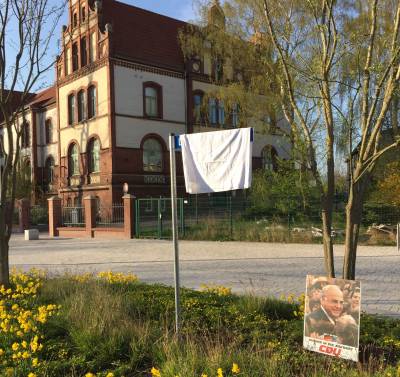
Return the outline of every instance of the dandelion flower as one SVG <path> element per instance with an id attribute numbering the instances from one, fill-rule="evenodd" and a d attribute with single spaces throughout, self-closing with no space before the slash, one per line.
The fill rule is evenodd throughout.
<path id="1" fill-rule="evenodd" d="M 153 367 L 152 366 L 151 372 L 152 376 L 157 377 L 161 377 L 161 374 L 159 370 Z"/>
<path id="2" fill-rule="evenodd" d="M 28 374 L 28 377 L 36 377 L 36 374 L 31 372 L 31 373 Z"/>
<path id="3" fill-rule="evenodd" d="M 232 369 L 232 373 L 234 374 L 238 374 L 240 371 L 240 369 L 238 365 L 239 364 L 233 363 Z"/>
<path id="4" fill-rule="evenodd" d="M 87 374 L 86 372 L 85 377 L 95 377 L 95 374 L 94 374 L 90 372 L 88 373 Z"/>
<path id="5" fill-rule="evenodd" d="M 114 377 L 114 374 L 111 372 L 110 372 L 105 376 L 108 377 Z"/>
<path id="6" fill-rule="evenodd" d="M 217 377 L 223 377 L 223 373 L 222 368 L 218 368 L 217 371 Z"/>

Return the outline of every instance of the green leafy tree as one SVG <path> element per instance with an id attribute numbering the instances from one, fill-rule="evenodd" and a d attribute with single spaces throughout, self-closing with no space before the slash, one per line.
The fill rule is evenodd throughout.
<path id="1" fill-rule="evenodd" d="M 239 102 L 243 115 L 242 122 L 252 125 L 263 119 L 263 113 L 270 113 L 270 119 L 277 118 L 282 115 L 291 128 L 287 134 L 293 144 L 293 157 L 312 176 L 320 200 L 325 268 L 328 276 L 335 276 L 332 231 L 332 220 L 335 195 L 335 166 L 340 145 L 350 161 L 349 194 L 346 209 L 346 233 L 343 278 L 355 278 L 355 272 L 358 238 L 365 192 L 376 164 L 380 157 L 399 144 L 399 139 L 387 146 L 381 143 L 381 132 L 396 101 L 400 76 L 399 35 L 400 5 L 398 1 L 384 0 L 355 1 L 315 0 L 225 0 L 223 8 L 216 2 L 212 12 L 203 10 L 203 23 L 184 32 L 181 37 L 184 54 L 189 59 L 196 55 L 209 56 L 215 61 L 223 60 L 241 74 L 241 79 L 231 80 L 214 80 L 223 87 L 216 90 L 222 98 L 233 98 Z M 357 155 L 352 154 L 353 148 L 359 146 Z M 286 132 L 280 127 L 279 132 Z"/>

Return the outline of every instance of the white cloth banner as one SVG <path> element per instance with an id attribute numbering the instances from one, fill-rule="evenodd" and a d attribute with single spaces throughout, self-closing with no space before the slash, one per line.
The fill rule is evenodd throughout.
<path id="1" fill-rule="evenodd" d="M 191 194 L 217 192 L 248 188 L 251 186 L 252 170 L 252 142 L 251 140 L 252 128 L 242 128 L 238 129 L 210 132 L 205 132 L 193 134 L 185 134 L 180 136 L 186 191 Z"/>

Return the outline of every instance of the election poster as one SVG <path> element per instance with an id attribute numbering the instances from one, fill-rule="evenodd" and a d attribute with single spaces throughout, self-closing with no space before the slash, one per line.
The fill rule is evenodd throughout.
<path id="1" fill-rule="evenodd" d="M 306 279 L 306 289 L 304 323 L 304 332 L 303 345 L 305 349 L 331 356 L 355 361 L 358 362 L 359 346 L 359 332 L 361 297 L 361 286 L 360 281 L 356 281 L 308 275 Z"/>

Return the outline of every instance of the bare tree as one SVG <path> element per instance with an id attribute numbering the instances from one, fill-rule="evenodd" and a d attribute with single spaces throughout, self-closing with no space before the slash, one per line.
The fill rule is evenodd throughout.
<path id="1" fill-rule="evenodd" d="M 225 0 L 223 7 L 226 17 L 226 23 L 223 28 L 203 24 L 193 30 L 189 37 L 182 38 L 185 55 L 190 59 L 197 50 L 204 54 L 204 46 L 210 45 L 220 57 L 232 62 L 232 66 L 241 71 L 249 84 L 242 87 L 244 91 L 253 91 L 280 106 L 290 128 L 293 145 L 293 157 L 313 178 L 320 197 L 325 267 L 327 276 L 335 276 L 332 230 L 333 211 L 335 187 L 335 162 L 341 157 L 350 161 L 350 189 L 346 212 L 346 233 L 343 278 L 354 278 L 359 228 L 361 223 L 364 193 L 379 158 L 400 143 L 398 139 L 389 143 L 383 142 L 382 133 L 383 125 L 392 124 L 394 137 L 398 137 L 397 113 L 398 109 L 398 84 L 400 76 L 399 39 L 399 0 L 282 0 Z M 255 101 L 240 101 L 241 109 L 248 114 L 254 114 Z M 222 83 L 225 87 L 238 88 L 236 83 Z M 196 34 L 201 34 L 200 42 L 194 43 Z M 340 144 L 345 156 L 338 154 Z M 269 105 L 265 100 L 261 106 Z"/>
<path id="2" fill-rule="evenodd" d="M 28 105 L 33 96 L 31 92 L 35 89 L 44 73 L 54 66 L 54 60 L 48 59 L 54 37 L 55 31 L 65 7 L 65 1 L 55 4 L 47 0 L 3 0 L 0 5 L 0 116 L 3 136 L 0 147 L 3 158 L 3 166 L 1 171 L 0 194 L 0 284 L 9 286 L 9 242 L 12 230 L 12 216 L 14 209 L 18 163 L 20 159 L 21 143 L 26 115 L 29 110 Z"/>

